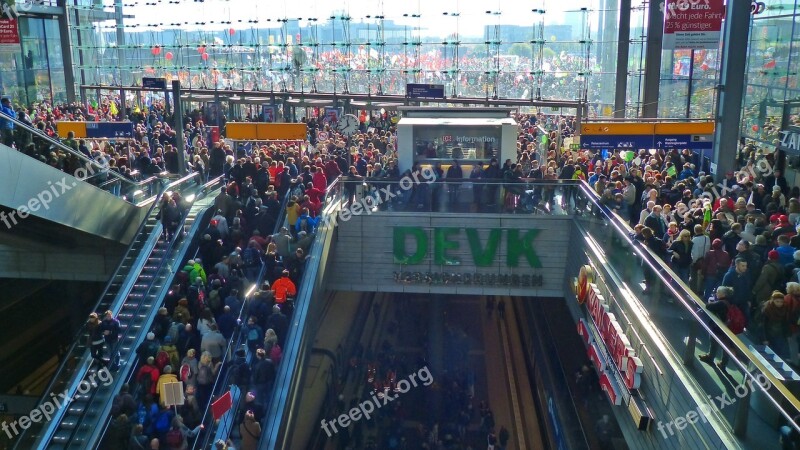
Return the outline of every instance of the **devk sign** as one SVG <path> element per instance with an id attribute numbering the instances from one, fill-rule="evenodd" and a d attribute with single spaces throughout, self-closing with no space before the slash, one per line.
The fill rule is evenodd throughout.
<path id="1" fill-rule="evenodd" d="M 718 49 L 725 9 L 723 0 L 666 0 L 664 13 L 665 17 L 662 49 L 668 50 L 681 49 Z"/>

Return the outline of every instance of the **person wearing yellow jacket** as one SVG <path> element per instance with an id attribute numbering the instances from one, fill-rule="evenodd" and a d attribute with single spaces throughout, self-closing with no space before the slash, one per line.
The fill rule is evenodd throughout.
<path id="1" fill-rule="evenodd" d="M 165 407 L 166 397 L 165 385 L 169 383 L 174 383 L 178 382 L 177 376 L 173 373 L 172 366 L 168 365 L 164 367 L 163 374 L 159 377 L 158 382 L 156 388 L 156 392 L 159 396 L 159 402 L 162 407 Z"/>

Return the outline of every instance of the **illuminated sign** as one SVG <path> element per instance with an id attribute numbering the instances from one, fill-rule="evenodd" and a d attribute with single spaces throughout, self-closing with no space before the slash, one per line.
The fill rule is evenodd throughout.
<path id="1" fill-rule="evenodd" d="M 793 127 L 786 130 L 780 131 L 780 142 L 778 146 L 778 149 L 785 152 L 793 154 L 800 154 L 800 128 Z"/>
<path id="2" fill-rule="evenodd" d="M 497 142 L 497 138 L 490 136 L 476 136 L 444 135 L 441 140 L 445 143 L 455 143 L 459 144 L 468 143 L 474 144 L 475 143 L 493 143 Z"/>
<path id="3" fill-rule="evenodd" d="M 533 247 L 533 242 L 541 230 L 535 229 L 524 230 L 514 229 L 489 229 L 487 238 L 482 239 L 477 228 L 464 228 L 447 227 L 443 228 L 433 228 L 433 263 L 437 265 L 461 266 L 461 259 L 451 254 L 461 248 L 463 241 L 468 244 L 473 264 L 478 267 L 493 267 L 503 241 L 506 245 L 506 259 L 505 263 L 507 267 L 519 267 L 521 257 L 532 268 L 542 268 L 541 262 Z M 417 265 L 422 263 L 430 253 L 429 231 L 421 227 L 394 227 L 393 254 L 395 263 L 405 265 Z M 411 240 L 413 245 L 410 254 L 407 249 L 407 240 Z"/>

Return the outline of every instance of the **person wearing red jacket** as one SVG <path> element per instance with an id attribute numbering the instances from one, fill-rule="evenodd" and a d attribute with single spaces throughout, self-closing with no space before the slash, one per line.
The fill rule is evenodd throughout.
<path id="1" fill-rule="evenodd" d="M 275 302 L 278 304 L 286 303 L 287 297 L 293 297 L 298 293 L 295 285 L 289 277 L 290 273 L 287 269 L 282 272 L 282 277 L 274 282 L 272 286 L 274 293 Z"/>
<path id="2" fill-rule="evenodd" d="M 141 385 L 149 385 L 149 393 L 155 397 L 157 390 L 157 386 L 160 375 L 159 369 L 155 366 L 155 359 L 152 357 L 148 357 L 147 362 L 144 366 L 141 367 L 137 374 L 136 381 Z"/>
<path id="3" fill-rule="evenodd" d="M 327 178 L 324 173 L 323 170 L 319 170 L 316 166 L 311 166 L 312 180 L 313 186 L 317 189 L 324 192 L 327 187 Z"/>
<path id="4" fill-rule="evenodd" d="M 334 157 L 329 156 L 327 161 L 324 167 L 324 173 L 328 181 L 331 182 L 338 177 L 342 173 Z"/>

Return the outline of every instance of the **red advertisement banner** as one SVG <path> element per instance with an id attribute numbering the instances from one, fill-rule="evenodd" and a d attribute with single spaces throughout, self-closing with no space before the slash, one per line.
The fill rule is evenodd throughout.
<path id="1" fill-rule="evenodd" d="M 724 0 L 666 0 L 664 14 L 665 18 L 664 23 L 663 49 L 715 49 L 719 47 L 720 38 L 725 11 Z"/>
<path id="2" fill-rule="evenodd" d="M 18 31 L 17 20 L 13 19 L 0 19 L 0 45 L 7 44 L 20 44 L 19 32 Z"/>

